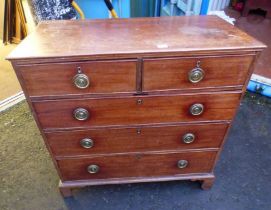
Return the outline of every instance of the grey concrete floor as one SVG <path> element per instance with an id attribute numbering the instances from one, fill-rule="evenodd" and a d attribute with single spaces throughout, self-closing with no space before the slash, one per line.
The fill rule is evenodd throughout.
<path id="1" fill-rule="evenodd" d="M 0 210 L 15 210 L 19 209 L 34 210 L 58 210 L 62 209 L 81 210 L 87 209 L 100 210 L 107 209 L 122 210 L 126 209 L 167 210 L 177 209 L 182 210 L 201 210 L 205 209 L 212 210 L 271 210 L 271 138 L 271 100 L 264 97 L 248 94 L 242 103 L 215 171 L 217 178 L 213 188 L 208 191 L 201 190 L 196 182 L 181 181 L 154 183 L 147 183 L 116 185 L 98 186 L 73 190 L 74 197 L 63 199 L 57 189 L 58 177 L 36 126 L 25 102 L 21 103 L 0 115 L 0 199 Z"/>

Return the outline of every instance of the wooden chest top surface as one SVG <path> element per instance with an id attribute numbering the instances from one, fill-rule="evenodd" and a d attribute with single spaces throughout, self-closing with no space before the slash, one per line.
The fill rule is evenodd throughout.
<path id="1" fill-rule="evenodd" d="M 93 58 L 108 58 L 131 57 L 143 55 L 163 55 L 163 53 L 180 53 L 177 55 L 185 55 L 192 52 L 196 53 L 214 51 L 240 51 L 253 50 L 257 51 L 265 47 L 265 45 L 218 17 L 214 16 L 192 16 L 184 17 L 139 18 L 128 19 L 92 20 L 71 20 L 42 22 L 37 28 L 35 32 L 30 35 L 10 54 L 7 59 L 12 60 L 58 58 L 66 58 L 67 61 L 70 58 L 84 59 Z"/>

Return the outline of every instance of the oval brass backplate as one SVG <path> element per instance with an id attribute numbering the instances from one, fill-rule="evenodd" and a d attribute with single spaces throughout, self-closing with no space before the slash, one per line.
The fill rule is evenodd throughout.
<path id="1" fill-rule="evenodd" d="M 99 172 L 100 169 L 98 165 L 92 164 L 94 165 L 90 165 L 87 167 L 87 171 L 91 174 L 94 174 Z"/>
<path id="2" fill-rule="evenodd" d="M 182 169 L 187 167 L 188 163 L 188 161 L 186 160 L 179 160 L 177 164 L 178 168 Z"/>
<path id="3" fill-rule="evenodd" d="M 89 117 L 89 113 L 87 109 L 81 108 L 76 108 L 73 113 L 73 115 L 76 120 L 83 121 L 87 120 Z"/>
<path id="4" fill-rule="evenodd" d="M 85 138 L 80 141 L 80 145 L 84 148 L 88 149 L 93 147 L 94 145 L 94 141 L 91 139 L 89 138 Z"/>
<path id="5" fill-rule="evenodd" d="M 199 103 L 191 105 L 190 110 L 189 108 L 190 114 L 197 116 L 195 115 L 201 115 L 203 113 L 204 109 L 204 105 Z"/>
<path id="6" fill-rule="evenodd" d="M 182 139 L 185 144 L 191 144 L 193 141 L 194 143 L 195 137 L 196 136 L 192 133 L 187 133 L 183 135 Z"/>
<path id="7" fill-rule="evenodd" d="M 204 77 L 205 74 L 204 71 L 200 68 L 197 67 L 193 69 L 189 72 L 188 78 L 191 83 L 197 83 L 201 81 Z"/>

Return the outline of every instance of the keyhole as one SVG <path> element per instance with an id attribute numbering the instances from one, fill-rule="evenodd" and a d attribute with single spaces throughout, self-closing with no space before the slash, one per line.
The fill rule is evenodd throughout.
<path id="1" fill-rule="evenodd" d="M 78 74 L 82 73 L 81 67 L 77 67 L 77 70 Z"/>
<path id="2" fill-rule="evenodd" d="M 201 62 L 202 61 L 197 61 L 196 67 L 198 67 L 199 69 Z"/>
<path id="3" fill-rule="evenodd" d="M 137 102 L 138 105 L 140 105 L 144 102 L 143 101 L 142 99 L 138 99 Z"/>

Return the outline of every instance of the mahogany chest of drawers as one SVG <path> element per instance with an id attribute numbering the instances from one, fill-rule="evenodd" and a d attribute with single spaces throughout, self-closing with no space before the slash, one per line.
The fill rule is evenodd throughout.
<path id="1" fill-rule="evenodd" d="M 60 177 L 60 190 L 64 196 L 70 196 L 72 188 L 93 185 L 176 180 L 193 180 L 201 181 L 203 190 L 212 187 L 214 176 L 213 171 L 226 136 L 251 74 L 256 58 L 265 46 L 245 33 L 215 16 L 194 16 L 192 17 L 175 17 L 101 20 L 85 21 L 53 21 L 41 23 L 35 32 L 25 39 L 9 56 L 25 94 L 28 102 Z"/>

